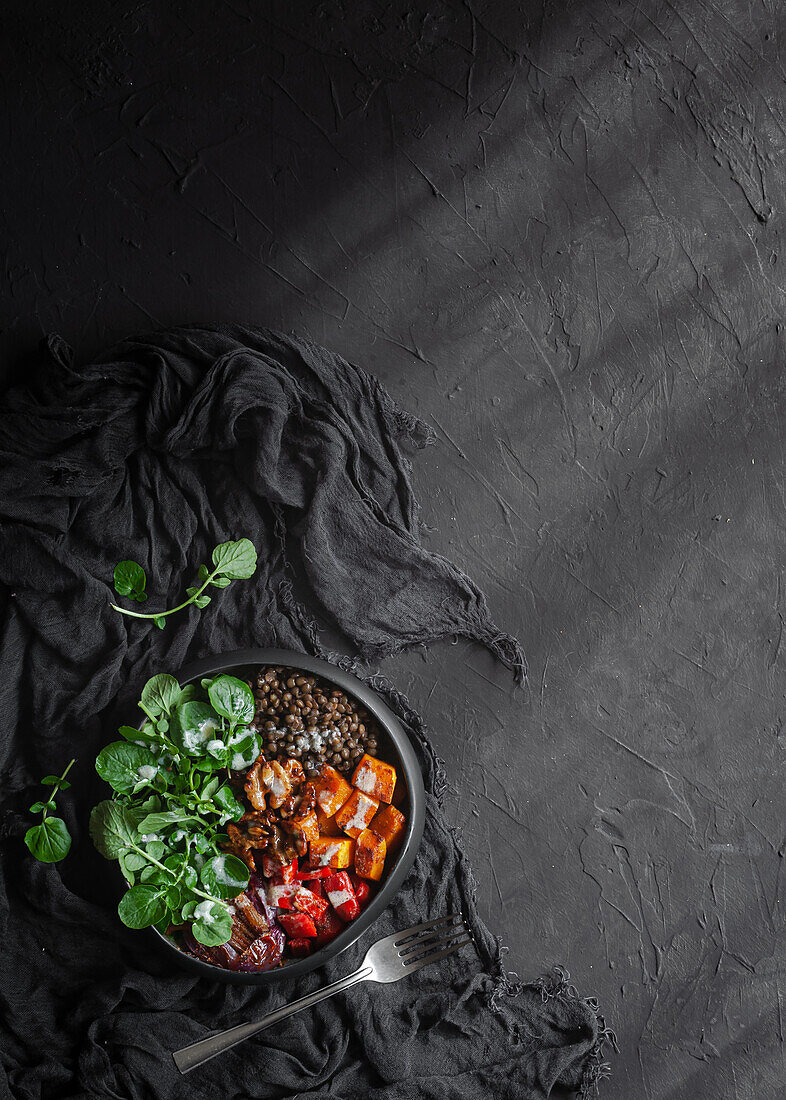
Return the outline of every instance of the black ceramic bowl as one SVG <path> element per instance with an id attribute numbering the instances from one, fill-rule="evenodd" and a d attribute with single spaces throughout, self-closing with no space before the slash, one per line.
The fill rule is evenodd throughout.
<path id="1" fill-rule="evenodd" d="M 262 648 L 233 651 L 209 657 L 188 665 L 178 676 L 181 685 L 226 672 L 250 680 L 262 665 L 284 665 L 316 675 L 342 689 L 366 708 L 378 720 L 379 734 L 378 755 L 397 767 L 398 781 L 406 784 L 407 802 L 401 807 L 406 816 L 406 831 L 404 841 L 394 861 L 387 866 L 379 890 L 361 914 L 327 945 L 310 956 L 285 962 L 283 966 L 262 973 L 244 973 L 229 971 L 202 961 L 180 950 L 172 940 L 155 930 L 150 930 L 174 962 L 209 979 L 236 984 L 260 985 L 285 978 L 296 978 L 322 965 L 348 948 L 373 924 L 395 895 L 413 865 L 424 827 L 425 805 L 423 780 L 412 745 L 395 715 L 376 693 L 355 677 L 327 662 L 294 651 Z"/>

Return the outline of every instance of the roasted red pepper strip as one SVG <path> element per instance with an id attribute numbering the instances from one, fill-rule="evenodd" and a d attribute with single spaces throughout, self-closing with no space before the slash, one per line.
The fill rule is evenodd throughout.
<path id="1" fill-rule="evenodd" d="M 299 887 L 291 885 L 268 885 L 266 892 L 266 899 L 270 905 L 290 910 L 293 909 L 293 897 L 294 893 Z"/>
<path id="2" fill-rule="evenodd" d="M 328 901 L 319 897 L 311 891 L 303 887 L 297 887 L 292 897 L 292 900 L 295 908 L 316 920 L 321 917 L 328 908 Z"/>
<path id="3" fill-rule="evenodd" d="M 312 947 L 312 940 L 305 938 L 295 938 L 288 941 L 288 946 L 290 953 L 294 956 L 306 956 L 311 953 Z"/>
<path id="4" fill-rule="evenodd" d="M 317 936 L 317 930 L 314 922 L 311 917 L 306 914 L 298 911 L 297 913 L 285 914 L 280 915 L 278 919 L 281 926 L 289 939 L 308 938 L 313 938 Z"/>
<path id="5" fill-rule="evenodd" d="M 343 870 L 325 879 L 324 886 L 327 897 L 337 914 L 345 921 L 350 921 L 356 918 L 361 910 L 348 874 Z"/>
<path id="6" fill-rule="evenodd" d="M 283 866 L 279 866 L 274 874 L 270 876 L 270 880 L 273 884 L 280 885 L 287 885 L 295 882 L 298 869 L 298 862 L 296 857 L 291 863 Z"/>
<path id="7" fill-rule="evenodd" d="M 354 886 L 355 892 L 355 896 L 358 902 L 359 906 L 363 907 L 368 901 L 370 899 L 371 891 L 369 884 L 365 881 L 359 880 L 358 884 Z"/>
<path id="8" fill-rule="evenodd" d="M 334 873 L 334 869 L 330 867 L 319 867 L 314 869 L 300 871 L 295 875 L 295 879 L 300 882 L 328 878 Z"/>
<path id="9" fill-rule="evenodd" d="M 333 909 L 328 906 L 322 917 L 315 921 L 317 932 L 316 944 L 321 947 L 328 943 L 343 930 L 344 925 Z"/>

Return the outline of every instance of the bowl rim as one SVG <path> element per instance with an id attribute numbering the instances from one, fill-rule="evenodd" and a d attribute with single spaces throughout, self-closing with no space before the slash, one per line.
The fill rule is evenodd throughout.
<path id="1" fill-rule="evenodd" d="M 353 674 L 327 661 L 298 651 L 278 648 L 254 647 L 218 653 L 187 663 L 175 677 L 181 685 L 208 676 L 229 672 L 243 666 L 283 665 L 321 676 L 354 696 L 374 715 L 393 744 L 399 757 L 410 795 L 410 807 L 404 840 L 394 865 L 377 894 L 359 916 L 328 944 L 310 956 L 288 962 L 269 971 L 248 973 L 226 970 L 196 958 L 183 951 L 155 928 L 148 929 L 170 956 L 175 955 L 180 965 L 209 979 L 232 984 L 259 985 L 301 976 L 322 966 L 351 947 L 378 918 L 391 902 L 413 866 L 422 837 L 425 823 L 425 791 L 421 769 L 410 739 L 396 715 L 375 691 Z"/>

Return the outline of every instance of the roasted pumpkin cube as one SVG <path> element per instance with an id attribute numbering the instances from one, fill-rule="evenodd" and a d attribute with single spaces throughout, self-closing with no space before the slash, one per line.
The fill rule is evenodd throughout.
<path id="1" fill-rule="evenodd" d="M 392 801 L 396 784 L 396 771 L 393 766 L 366 753 L 362 757 L 355 770 L 352 777 L 352 784 L 355 788 L 380 801 L 387 803 Z"/>
<path id="2" fill-rule="evenodd" d="M 293 823 L 302 833 L 305 840 L 309 842 L 316 839 L 320 836 L 320 828 L 316 812 L 313 808 L 301 817 L 297 817 Z"/>
<path id="3" fill-rule="evenodd" d="M 339 869 L 344 869 L 351 866 L 354 853 L 354 840 L 345 838 L 337 838 L 320 836 L 318 839 L 311 841 L 309 848 L 311 864 L 315 866 L 327 866 Z"/>
<path id="4" fill-rule="evenodd" d="M 334 817 L 325 814 L 321 807 L 316 806 L 316 815 L 319 827 L 319 833 L 321 836 L 340 837 L 344 836 L 340 828 L 336 823 Z"/>
<path id="5" fill-rule="evenodd" d="M 356 873 L 362 877 L 374 881 L 379 881 L 382 875 L 386 854 L 386 841 L 367 828 L 358 837 L 355 843 L 355 857 L 354 864 Z"/>
<path id="6" fill-rule="evenodd" d="M 406 822 L 404 815 L 392 805 L 385 805 L 374 817 L 369 828 L 378 836 L 385 840 L 388 851 L 392 851 L 399 846 L 403 838 Z"/>
<path id="7" fill-rule="evenodd" d="M 317 802 L 327 817 L 331 817 L 343 806 L 352 794 L 352 788 L 340 774 L 337 770 L 326 764 L 321 767 L 317 776 L 312 782 L 316 792 Z"/>
<path id="8" fill-rule="evenodd" d="M 347 834 L 355 838 L 367 828 L 379 808 L 379 801 L 359 790 L 355 790 L 347 801 L 335 816 L 336 824 Z"/>

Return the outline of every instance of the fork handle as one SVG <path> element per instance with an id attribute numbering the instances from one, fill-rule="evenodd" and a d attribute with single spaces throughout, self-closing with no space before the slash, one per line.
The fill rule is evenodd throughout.
<path id="1" fill-rule="evenodd" d="M 185 1074 L 203 1064 L 217 1055 L 226 1051 L 262 1030 L 322 1001 L 368 978 L 373 972 L 371 966 L 365 965 L 354 972 L 265 1016 L 260 1020 L 235 1026 L 196 1042 L 173 1053 L 173 1059 L 181 1074 Z"/>

